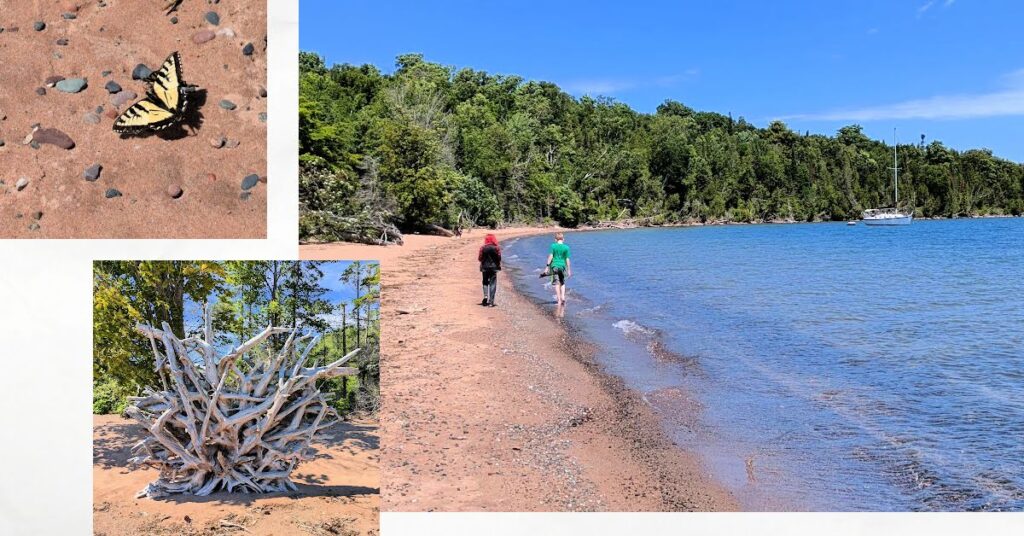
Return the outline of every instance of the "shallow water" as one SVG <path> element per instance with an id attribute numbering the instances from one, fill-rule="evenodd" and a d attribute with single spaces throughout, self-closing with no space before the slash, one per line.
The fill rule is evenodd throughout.
<path id="1" fill-rule="evenodd" d="M 761 225 L 568 233 L 574 271 L 565 319 L 599 346 L 602 366 L 645 395 L 675 440 L 700 454 L 708 467 L 750 510 L 1023 510 L 1024 502 L 1024 219 L 920 221 L 903 228 L 848 227 L 844 224 Z M 549 237 L 529 237 L 507 244 L 507 256 L 518 287 L 553 309 L 553 292 L 537 274 L 546 257 Z"/>

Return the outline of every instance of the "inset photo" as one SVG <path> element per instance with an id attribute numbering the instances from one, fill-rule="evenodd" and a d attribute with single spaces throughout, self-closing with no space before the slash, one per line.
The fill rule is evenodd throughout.
<path id="1" fill-rule="evenodd" d="M 97 535 L 332 534 L 375 535 L 379 532 L 380 274 L 376 261 L 98 261 L 94 263 L 93 344 L 94 396 L 93 527 Z"/>
<path id="2" fill-rule="evenodd" d="M 236 0 L 213 2 L 194 0 L 127 1 L 97 2 L 5 2 L 0 22 L 0 140 L 0 238 L 262 238 L 266 236 L 267 100 L 267 2 Z"/>

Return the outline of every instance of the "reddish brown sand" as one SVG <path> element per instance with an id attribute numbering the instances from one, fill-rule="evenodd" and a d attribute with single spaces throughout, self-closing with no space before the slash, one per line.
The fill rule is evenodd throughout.
<path id="1" fill-rule="evenodd" d="M 242 200 L 241 180 L 249 174 L 265 176 L 267 128 L 258 115 L 266 111 L 266 100 L 258 95 L 266 83 L 266 1 L 226 0 L 214 5 L 202 0 L 184 0 L 176 14 L 179 24 L 172 24 L 162 8 L 166 0 L 105 0 L 105 8 L 96 0 L 21 0 L 3 2 L 0 15 L 0 140 L 0 181 L 0 238 L 261 238 L 266 236 L 266 185 L 261 182 Z M 110 80 L 143 97 L 148 84 L 132 78 L 132 71 L 139 62 L 156 70 L 173 50 L 181 53 L 185 81 L 205 89 L 205 103 L 197 107 L 202 123 L 194 129 L 167 130 L 160 136 L 122 138 L 112 130 L 114 107 L 105 86 Z M 45 144 L 36 149 L 23 143 L 35 125 L 62 130 L 77 144 L 71 151 Z M 44 85 L 50 76 L 88 79 L 88 88 L 72 95 Z M 236 37 L 221 36 L 197 45 L 192 36 L 203 30 L 223 30 L 230 27 Z M 87 182 L 82 173 L 97 162 L 103 166 L 99 180 Z M 237 147 L 214 148 L 209 140 L 223 137 L 240 142 Z M 211 26 L 203 18 L 211 8 L 220 15 L 220 26 Z M 98 124 L 90 124 L 83 118 L 102 106 Z M 218 105 L 224 98 L 235 103 L 238 109 L 229 112 Z M 167 193 L 177 185 L 184 192 L 177 200 Z M 243 45 L 254 43 L 254 55 L 242 55 Z M 123 196 L 106 199 L 105 194 L 112 187 Z M 46 22 L 45 31 L 34 31 L 34 21 Z M 21 176 L 30 182 L 19 192 L 16 185 Z M 77 17 L 68 21 L 61 16 L 71 11 Z M 120 106 L 121 112 L 135 101 Z M 47 94 L 36 94 L 42 86 Z"/>
<path id="2" fill-rule="evenodd" d="M 559 321 L 510 289 L 510 281 L 501 274 L 496 308 L 482 308 L 477 253 L 484 232 L 477 231 L 459 238 L 410 236 L 404 246 L 310 245 L 299 248 L 302 259 L 377 259 L 382 261 L 382 369 L 383 507 L 385 511 L 622 511 L 733 510 L 739 507 L 733 498 L 712 480 L 694 456 L 673 445 L 664 435 L 651 408 L 617 380 L 600 372 L 586 346 L 568 338 Z M 499 238 L 551 230 L 509 229 L 498 232 Z"/>
<path id="3" fill-rule="evenodd" d="M 201 536 L 249 534 L 260 535 L 376 535 L 379 531 L 379 458 L 377 424 L 372 422 L 341 423 L 330 429 L 326 440 L 313 444 L 318 452 L 316 458 L 299 466 L 293 478 L 299 488 L 299 492 L 258 495 L 216 493 L 208 497 L 175 496 L 167 499 L 136 499 L 135 494 L 158 476 L 156 470 L 148 468 L 128 469 L 131 446 L 144 436 L 144 429 L 134 422 L 115 415 L 94 416 L 93 527 L 95 535 L 180 535 Z"/>

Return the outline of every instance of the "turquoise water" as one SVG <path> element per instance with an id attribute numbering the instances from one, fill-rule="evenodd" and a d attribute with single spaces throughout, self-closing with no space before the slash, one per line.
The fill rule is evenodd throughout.
<path id="1" fill-rule="evenodd" d="M 1023 510 L 1024 500 L 1024 219 L 920 221 L 903 228 L 848 227 L 844 224 L 757 225 L 568 233 L 574 271 L 564 321 L 599 346 L 600 364 L 645 396 L 677 443 L 700 454 L 706 466 L 751 510 Z M 517 286 L 552 310 L 552 291 L 536 274 L 545 260 L 550 237 L 532 237 L 505 245 Z"/>

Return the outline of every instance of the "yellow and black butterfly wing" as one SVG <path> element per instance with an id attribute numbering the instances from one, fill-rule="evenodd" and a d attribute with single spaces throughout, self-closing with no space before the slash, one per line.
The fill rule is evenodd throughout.
<path id="1" fill-rule="evenodd" d="M 161 67 L 150 75 L 148 79 L 152 85 L 149 93 L 150 99 L 166 109 L 176 114 L 183 112 L 185 104 L 181 71 L 181 60 L 178 52 L 173 52 L 165 61 Z"/>
<path id="2" fill-rule="evenodd" d="M 147 98 L 134 104 L 123 112 L 114 122 L 113 128 L 116 132 L 123 133 L 139 132 L 145 130 L 160 130 L 177 122 L 180 118 L 173 112 L 165 109 Z"/>

